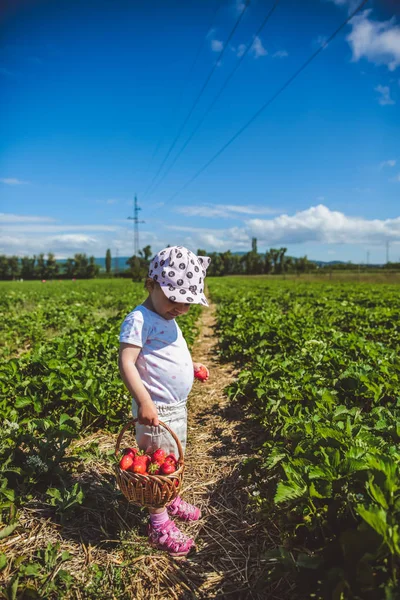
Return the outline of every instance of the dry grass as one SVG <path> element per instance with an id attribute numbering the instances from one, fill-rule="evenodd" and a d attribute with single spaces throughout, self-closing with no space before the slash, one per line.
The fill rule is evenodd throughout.
<path id="1" fill-rule="evenodd" d="M 240 478 L 240 464 L 254 446 L 254 427 L 248 424 L 238 408 L 232 407 L 223 391 L 236 375 L 231 365 L 220 364 L 215 349 L 215 316 L 213 307 L 203 312 L 201 334 L 194 347 L 193 358 L 209 367 L 212 375 L 207 383 L 195 382 L 189 404 L 189 437 L 186 458 L 187 466 L 182 496 L 202 509 L 202 517 L 199 522 L 182 525 L 183 529 L 196 539 L 197 552 L 185 559 L 172 559 L 168 555 L 156 552 L 148 546 L 146 535 L 146 512 L 128 504 L 115 487 L 109 457 L 115 446 L 116 436 L 106 433 L 86 436 L 75 444 L 75 453 L 91 449 L 83 468 L 75 470 L 70 478 L 80 483 L 85 491 L 85 502 L 77 508 L 75 517 L 61 524 L 54 516 L 54 510 L 39 499 L 22 509 L 19 528 L 0 545 L 0 551 L 13 559 L 2 573 L 3 582 L 9 580 L 13 563 L 21 554 L 27 562 L 50 542 L 60 544 L 60 553 L 67 550 L 72 556 L 62 567 L 73 574 L 76 582 L 63 598 L 110 598 L 143 600 L 224 598 L 281 600 L 291 595 L 289 585 L 284 581 L 269 583 L 266 577 L 266 563 L 263 552 L 276 544 L 277 534 L 272 525 L 268 531 L 248 506 L 248 497 Z M 90 580 L 90 568 L 97 564 L 103 572 L 101 586 L 90 595 L 84 584 Z M 116 579 L 116 569 L 120 569 L 122 576 Z"/>

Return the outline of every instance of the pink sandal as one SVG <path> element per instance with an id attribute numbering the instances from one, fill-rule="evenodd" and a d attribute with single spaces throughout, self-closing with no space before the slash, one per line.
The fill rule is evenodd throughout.
<path id="1" fill-rule="evenodd" d="M 186 556 L 194 545 L 194 540 L 190 538 L 180 531 L 173 521 L 169 520 L 160 527 L 154 527 L 149 524 L 149 542 L 152 547 L 166 551 L 173 557 Z"/>
<path id="2" fill-rule="evenodd" d="M 167 507 L 168 513 L 181 519 L 187 521 L 196 521 L 200 519 L 201 515 L 200 509 L 191 504 L 190 504 L 183 500 L 179 496 Z"/>

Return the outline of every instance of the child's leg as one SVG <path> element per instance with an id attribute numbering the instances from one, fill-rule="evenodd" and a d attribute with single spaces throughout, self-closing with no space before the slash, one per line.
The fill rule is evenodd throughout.
<path id="1" fill-rule="evenodd" d="M 173 556 L 185 556 L 191 549 L 194 545 L 194 540 L 186 535 L 178 529 L 174 522 L 169 519 L 168 513 L 166 507 L 156 509 L 149 508 L 150 519 L 149 534 L 149 541 L 152 546 L 168 552 Z M 153 451 L 158 448 L 162 448 L 168 452 L 177 453 L 176 445 L 164 428 L 160 427 L 150 427 L 136 424 L 136 438 L 139 448 L 148 451 Z M 134 418 L 136 418 L 135 404 L 132 408 Z M 186 433 L 183 442 L 186 443 Z M 168 439 L 163 435 L 167 433 Z M 161 420 L 164 420 L 163 416 L 160 416 Z"/>
<path id="2" fill-rule="evenodd" d="M 180 440 L 184 453 L 186 448 L 187 434 L 187 409 L 186 404 L 176 407 L 163 407 L 159 412 L 160 419 L 171 428 Z M 200 509 L 186 502 L 179 496 L 171 503 L 167 507 L 169 514 L 186 521 L 197 521 L 201 516 Z M 177 456 L 177 448 L 175 443 L 169 433 L 164 430 L 163 434 L 162 447 L 173 451 Z"/>

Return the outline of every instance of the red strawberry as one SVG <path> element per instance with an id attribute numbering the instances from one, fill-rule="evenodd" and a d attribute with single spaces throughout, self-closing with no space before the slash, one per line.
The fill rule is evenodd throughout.
<path id="1" fill-rule="evenodd" d="M 202 366 L 198 368 L 200 369 L 195 370 L 194 373 L 195 378 L 196 378 L 201 381 L 205 381 L 208 377 L 208 373 L 207 369 L 203 366 Z"/>
<path id="2" fill-rule="evenodd" d="M 177 463 L 177 459 L 173 453 L 171 453 L 165 457 L 165 460 L 172 460 L 176 463 Z"/>
<path id="3" fill-rule="evenodd" d="M 152 462 L 148 467 L 148 473 L 152 475 L 158 475 L 160 472 L 160 466 L 158 463 L 154 462 Z"/>
<path id="4" fill-rule="evenodd" d="M 122 470 L 128 470 L 131 466 L 133 462 L 134 458 L 134 456 L 129 454 L 125 454 L 121 459 L 119 465 Z"/>
<path id="5" fill-rule="evenodd" d="M 151 461 L 154 463 L 158 463 L 158 465 L 161 465 L 164 461 L 166 457 L 165 451 L 160 448 L 153 452 L 153 453 L 151 456 Z"/>
<path id="6" fill-rule="evenodd" d="M 177 461 L 174 455 L 171 455 L 167 456 L 164 462 L 165 463 L 167 463 L 172 464 L 175 470 L 177 469 Z"/>
<path id="7" fill-rule="evenodd" d="M 132 464 L 130 468 L 131 471 L 135 473 L 145 474 L 147 472 L 148 460 L 149 456 L 148 458 L 146 455 L 136 455 L 133 459 Z"/>
<path id="8" fill-rule="evenodd" d="M 138 451 L 136 448 L 128 447 L 123 450 L 123 454 L 126 455 L 132 455 L 132 457 L 136 455 Z"/>
<path id="9" fill-rule="evenodd" d="M 161 465 L 160 470 L 160 472 L 165 475 L 168 475 L 176 471 L 176 468 L 174 464 L 170 461 L 166 461 Z"/>

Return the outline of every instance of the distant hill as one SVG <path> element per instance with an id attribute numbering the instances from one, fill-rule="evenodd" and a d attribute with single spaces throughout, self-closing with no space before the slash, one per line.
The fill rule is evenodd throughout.
<path id="1" fill-rule="evenodd" d="M 125 262 L 131 257 L 118 257 L 118 270 L 124 270 L 128 268 L 128 266 Z M 105 257 L 101 257 L 99 258 L 95 258 L 95 263 L 99 266 L 101 271 L 105 270 Z M 112 257 L 112 265 L 111 267 L 113 271 L 116 270 L 116 257 Z M 56 261 L 56 262 L 61 265 L 66 263 L 67 259 L 60 259 Z"/>

